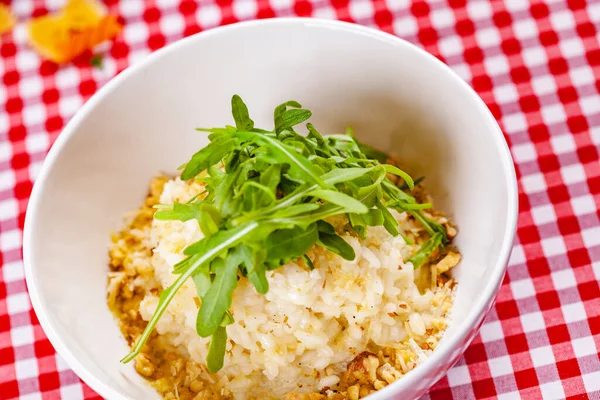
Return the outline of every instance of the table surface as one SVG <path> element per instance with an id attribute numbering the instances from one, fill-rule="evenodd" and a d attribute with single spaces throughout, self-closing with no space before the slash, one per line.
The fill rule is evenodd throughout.
<path id="1" fill-rule="evenodd" d="M 242 20 L 287 16 L 305 16 L 344 20 L 375 27 L 407 39 L 443 60 L 478 92 L 501 125 L 514 157 L 519 183 L 519 213 L 518 232 L 506 276 L 495 305 L 480 332 L 459 362 L 423 398 L 442 399 L 489 398 L 600 398 L 600 288 L 600 162 L 600 1 L 480 1 L 440 0 L 424 1 L 394 0 L 205 0 L 194 1 L 142 0 L 105 1 L 111 12 L 121 17 L 125 28 L 115 42 L 106 46 L 103 69 L 91 67 L 87 56 L 61 67 L 40 59 L 26 44 L 24 21 L 62 6 L 63 0 L 16 0 L 11 7 L 21 22 L 11 33 L 0 37 L 0 362 L 0 399 L 99 398 L 66 365 L 45 337 L 28 298 L 21 255 L 22 231 L 28 198 L 47 151 L 69 119 L 94 92 L 116 74 L 162 46 L 200 31 Z"/>

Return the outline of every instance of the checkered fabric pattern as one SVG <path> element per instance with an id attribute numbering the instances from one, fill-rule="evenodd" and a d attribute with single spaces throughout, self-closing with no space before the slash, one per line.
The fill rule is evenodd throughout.
<path id="1" fill-rule="evenodd" d="M 598 281 L 600 274 L 600 1 L 568 0 L 527 1 L 391 0 L 139 0 L 105 1 L 111 12 L 120 16 L 125 28 L 117 40 L 106 47 L 102 70 L 89 66 L 89 56 L 83 56 L 63 68 L 39 58 L 26 44 L 25 20 L 59 8 L 64 0 L 14 0 L 10 6 L 21 22 L 12 32 L 0 37 L 0 358 L 0 399 L 75 399 L 100 397 L 76 377 L 54 350 L 42 331 L 28 298 L 21 256 L 22 231 L 28 198 L 47 151 L 69 119 L 94 92 L 116 74 L 162 46 L 200 31 L 242 20 L 283 16 L 306 16 L 344 20 L 375 27 L 407 39 L 443 60 L 478 92 L 501 125 L 514 157 L 519 181 L 519 217 L 517 237 L 507 273 L 495 305 L 477 337 L 458 364 L 423 398 L 430 399 L 503 398 L 600 399 L 600 291 Z"/>

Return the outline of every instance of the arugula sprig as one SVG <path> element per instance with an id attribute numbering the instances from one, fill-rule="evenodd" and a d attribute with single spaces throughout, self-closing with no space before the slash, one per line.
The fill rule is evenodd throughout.
<path id="1" fill-rule="evenodd" d="M 345 215 L 352 229 L 361 237 L 366 237 L 369 226 L 383 226 L 393 236 L 399 235 L 398 223 L 389 210 L 407 211 L 422 224 L 431 237 L 411 258 L 415 268 L 425 262 L 434 250 L 448 241 L 444 228 L 420 213 L 431 204 L 418 204 L 414 198 L 387 179 L 388 173 L 401 177 L 407 189 L 412 190 L 415 182 L 409 175 L 395 166 L 385 164 L 386 155 L 356 140 L 351 130 L 345 135 L 323 135 L 311 124 L 307 123 L 308 135 L 303 137 L 293 128 L 311 117 L 311 112 L 293 100 L 283 103 L 274 110 L 274 128 L 270 131 L 256 128 L 242 99 L 234 94 L 231 103 L 235 126 L 197 130 L 208 132 L 210 143 L 192 156 L 182 168 L 181 180 L 195 179 L 205 183 L 206 197 L 197 196 L 186 203 L 176 203 L 171 206 L 160 206 L 154 217 L 159 220 L 197 220 L 204 237 L 183 250 L 187 258 L 175 265 L 173 272 L 178 275 L 174 283 L 161 293 L 157 309 L 131 352 L 121 362 L 128 362 L 138 355 L 177 292 L 191 277 L 202 303 L 198 311 L 196 330 L 201 337 L 211 337 L 207 360 L 208 371 L 215 372 L 222 368 L 227 341 L 226 326 L 234 322 L 229 310 L 238 280 L 245 276 L 260 294 L 268 292 L 266 273 L 296 259 L 302 259 L 310 269 L 315 268 L 306 254 L 316 243 L 349 261 L 355 258 L 354 250 L 325 219 L 337 215 Z"/>

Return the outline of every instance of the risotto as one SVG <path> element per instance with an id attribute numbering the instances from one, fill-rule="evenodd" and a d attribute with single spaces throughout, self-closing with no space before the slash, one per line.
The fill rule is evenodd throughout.
<path id="1" fill-rule="evenodd" d="M 294 257 L 264 272 L 269 290 L 261 294 L 249 276 L 239 275 L 222 326 L 226 333 L 219 370 L 209 372 L 206 361 L 216 351 L 210 347 L 212 338 L 199 335 L 199 310 L 209 295 L 201 296 L 196 279 L 188 279 L 177 290 L 135 359 L 135 369 L 151 383 L 164 398 L 197 399 L 229 398 L 242 399 L 353 399 L 362 398 L 400 378 L 428 356 L 437 346 L 449 321 L 455 284 L 446 273 L 460 261 L 460 253 L 450 245 L 433 247 L 418 269 L 414 255 L 428 245 L 432 236 L 418 219 L 425 218 L 444 228 L 449 240 L 457 233 L 445 217 L 429 208 L 417 216 L 409 211 L 389 209 L 399 233 L 394 235 L 384 223 L 372 223 L 363 235 L 351 226 L 357 222 L 344 214 L 326 216 L 322 221 L 336 232 L 327 233 L 340 238 L 352 248 L 338 247 L 354 253 L 352 259 L 333 249 L 321 238 L 300 257 Z M 119 320 L 123 334 L 132 346 L 137 344 L 160 305 L 167 288 L 173 287 L 179 276 L 172 272 L 186 263 L 186 249 L 207 238 L 200 218 L 176 219 L 154 218 L 156 207 L 160 210 L 173 205 L 205 201 L 211 183 L 205 179 L 181 179 L 160 176 L 152 180 L 146 202 L 111 241 L 108 304 Z M 418 185 L 411 192 L 420 204 L 430 201 Z M 389 181 L 401 186 L 406 181 L 390 175 Z M 218 285 L 217 280 L 213 276 L 212 285 Z"/>

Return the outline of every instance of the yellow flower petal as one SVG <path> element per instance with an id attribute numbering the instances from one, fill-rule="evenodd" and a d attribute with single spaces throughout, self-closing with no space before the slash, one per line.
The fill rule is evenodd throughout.
<path id="1" fill-rule="evenodd" d="M 16 22 L 16 19 L 11 12 L 10 8 L 4 4 L 0 4 L 0 34 L 8 32 L 13 28 Z"/>
<path id="2" fill-rule="evenodd" d="M 62 11 L 57 13 L 36 18 L 30 21 L 28 26 L 31 45 L 39 54 L 48 59 L 57 63 L 64 63 L 70 61 L 88 49 L 92 48 L 106 40 L 114 38 L 120 31 L 121 27 L 115 16 L 107 15 L 102 4 L 92 0 L 70 0 Z"/>

